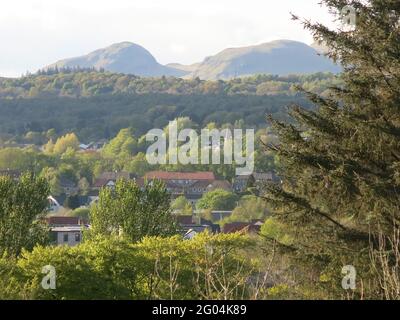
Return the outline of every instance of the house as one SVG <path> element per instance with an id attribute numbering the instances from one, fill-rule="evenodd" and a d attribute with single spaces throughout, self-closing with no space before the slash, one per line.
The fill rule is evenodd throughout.
<path id="1" fill-rule="evenodd" d="M 103 139 L 96 142 L 90 142 L 89 144 L 85 144 L 81 143 L 79 146 L 79 149 L 82 151 L 97 151 L 103 148 L 104 146 L 107 142 L 107 140 Z"/>
<path id="2" fill-rule="evenodd" d="M 49 205 L 49 211 L 53 213 L 55 213 L 64 208 L 63 206 L 68 196 L 72 196 L 64 193 L 63 194 L 51 196 L 48 197 Z M 78 203 L 77 207 L 86 207 L 90 205 L 92 201 L 93 200 L 91 196 L 87 195 L 79 195 L 77 193 L 73 194 L 74 199 L 76 197 Z"/>
<path id="3" fill-rule="evenodd" d="M 212 181 L 206 180 L 200 180 L 195 182 L 186 188 L 185 191 L 187 194 L 198 195 L 202 196 L 205 192 L 207 192 L 212 183 Z"/>
<path id="4" fill-rule="evenodd" d="M 210 212 L 211 216 L 211 220 L 215 222 L 215 221 L 219 221 L 231 216 L 233 211 L 214 210 Z M 202 210 L 194 210 L 193 213 L 196 216 L 200 216 L 207 210 L 200 209 Z"/>
<path id="5" fill-rule="evenodd" d="M 260 232 L 262 223 L 256 222 L 234 222 L 230 223 L 227 223 L 223 226 L 222 231 L 224 233 L 233 233 L 237 232 L 246 233 L 258 234 Z"/>
<path id="6" fill-rule="evenodd" d="M 103 172 L 99 177 L 99 179 L 118 180 L 119 179 L 135 179 L 136 177 L 136 175 L 125 171 L 114 171 L 112 172 Z"/>
<path id="7" fill-rule="evenodd" d="M 186 198 L 186 199 L 192 206 L 192 208 L 195 208 L 198 201 L 202 198 L 202 194 L 192 194 L 186 193 L 182 195 Z"/>
<path id="8" fill-rule="evenodd" d="M 232 190 L 232 186 L 231 185 L 228 181 L 224 180 L 216 180 L 212 181 L 206 180 L 201 180 L 194 183 L 187 188 L 186 189 L 186 193 L 193 194 L 197 194 L 202 195 L 207 192 L 218 189 L 222 189 L 227 191 L 231 191 Z"/>
<path id="9" fill-rule="evenodd" d="M 230 182 L 226 180 L 216 180 L 213 182 L 208 186 L 207 187 L 207 191 L 213 191 L 211 190 L 221 189 L 227 191 L 232 191 L 232 186 Z"/>
<path id="10" fill-rule="evenodd" d="M 87 221 L 79 217 L 61 216 L 49 216 L 45 218 L 45 220 L 50 227 L 68 226 L 85 225 L 87 224 Z"/>
<path id="11" fill-rule="evenodd" d="M 267 183 L 278 182 L 278 178 L 276 176 L 274 172 L 269 172 L 263 173 L 259 172 L 255 172 L 254 171 L 253 176 L 255 183 L 261 185 Z"/>
<path id="12" fill-rule="evenodd" d="M 49 204 L 48 209 L 49 212 L 54 213 L 55 213 L 63 209 L 63 206 L 59 203 L 55 197 L 51 196 L 50 195 L 47 199 Z"/>
<path id="13" fill-rule="evenodd" d="M 191 185 L 186 188 L 182 189 L 182 195 L 190 202 L 193 207 L 195 207 L 197 202 L 202 198 L 203 194 L 207 192 L 209 186 L 211 185 L 212 181 L 206 180 L 200 180 L 195 182 Z"/>
<path id="14" fill-rule="evenodd" d="M 81 242 L 82 238 L 82 234 L 84 229 L 88 228 L 87 221 L 79 217 L 57 216 L 50 216 L 45 219 L 48 224 L 50 228 L 50 236 L 51 240 L 54 245 L 64 245 L 73 246 L 77 245 Z"/>
<path id="15" fill-rule="evenodd" d="M 90 205 L 97 202 L 99 198 L 99 189 L 93 189 L 89 191 L 87 195 L 88 199 L 88 201 L 89 205 Z"/>
<path id="16" fill-rule="evenodd" d="M 81 143 L 80 145 L 79 143 L 79 149 L 82 151 L 87 151 L 89 149 L 89 145 Z"/>
<path id="17" fill-rule="evenodd" d="M 199 233 L 203 232 L 207 230 L 211 233 L 219 233 L 220 231 L 219 225 L 215 225 L 210 221 L 195 216 L 184 215 L 180 215 L 176 216 L 177 223 L 178 223 L 181 229 L 181 233 L 185 236 L 187 236 L 189 232 L 193 235 L 193 233 Z"/>
<path id="18" fill-rule="evenodd" d="M 151 180 L 159 180 L 172 182 L 177 185 L 184 186 L 188 186 L 198 181 L 203 181 L 205 180 L 210 182 L 215 180 L 214 172 L 176 172 L 156 171 L 152 171 L 145 174 L 144 179 Z"/>
<path id="19" fill-rule="evenodd" d="M 264 185 L 268 183 L 278 183 L 280 179 L 276 176 L 274 172 L 255 172 L 250 175 L 237 176 L 234 180 L 233 187 L 234 192 L 239 193 L 241 193 L 246 192 L 249 187 L 260 186 Z"/>
<path id="20" fill-rule="evenodd" d="M 78 200 L 80 208 L 81 207 L 85 207 L 89 206 L 91 202 L 91 198 L 87 195 L 78 195 Z"/>
<path id="21" fill-rule="evenodd" d="M 224 180 L 216 180 L 212 181 L 208 180 L 199 180 L 191 185 L 185 189 L 183 194 L 188 201 L 194 206 L 195 206 L 197 202 L 201 199 L 204 193 L 218 189 L 222 189 L 224 190 L 231 191 L 232 189 L 231 185 L 228 181 Z"/>
<path id="22" fill-rule="evenodd" d="M 248 187 L 254 183 L 254 177 L 251 175 L 238 175 L 240 176 L 236 176 L 233 183 L 233 191 L 237 193 L 242 193 L 246 191 Z"/>
<path id="23" fill-rule="evenodd" d="M 93 188 L 97 190 L 98 190 L 104 187 L 108 187 L 113 189 L 115 187 L 116 181 L 115 179 L 103 179 L 99 178 L 97 179 L 96 179 L 93 185 Z"/>
<path id="24" fill-rule="evenodd" d="M 171 194 L 172 198 L 176 198 L 179 196 L 183 196 L 194 205 L 202 196 L 207 191 L 209 186 L 213 184 L 216 180 L 213 172 L 173 172 L 157 171 L 153 171 L 148 173 L 142 178 L 145 180 L 160 180 L 164 182 L 166 186 L 168 192 Z"/>
<path id="25" fill-rule="evenodd" d="M 131 173 L 122 171 L 120 172 L 114 171 L 116 172 L 105 172 L 100 175 L 94 182 L 93 187 L 94 190 L 98 190 L 104 187 L 107 187 L 114 188 L 117 181 L 118 180 L 120 179 L 135 180 L 137 176 Z"/>
<path id="26" fill-rule="evenodd" d="M 108 140 L 104 139 L 102 139 L 95 142 L 92 142 L 88 145 L 88 149 L 91 150 L 99 150 L 103 148 L 108 142 Z"/>
<path id="27" fill-rule="evenodd" d="M 58 245 L 62 245 L 75 246 L 79 244 L 82 240 L 82 233 L 83 227 L 79 225 L 80 226 L 72 226 L 52 227 L 51 230 L 51 239 L 53 244 Z"/>

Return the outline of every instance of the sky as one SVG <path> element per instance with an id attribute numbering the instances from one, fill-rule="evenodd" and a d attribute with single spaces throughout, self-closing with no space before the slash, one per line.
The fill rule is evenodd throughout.
<path id="1" fill-rule="evenodd" d="M 202 61 L 206 57 L 217 53 L 226 48 L 253 45 L 279 39 L 287 39 L 301 41 L 311 45 L 312 38 L 307 30 L 303 30 L 300 24 L 291 20 L 290 13 L 329 25 L 332 23 L 332 18 L 323 7 L 318 4 L 321 0 L 1 0 L 0 19 L 0 76 L 16 77 L 28 71 L 33 72 L 60 59 L 83 55 L 97 49 L 105 47 L 117 42 L 128 41 L 139 44 L 151 52 L 160 64 L 175 63 L 189 64 Z"/>

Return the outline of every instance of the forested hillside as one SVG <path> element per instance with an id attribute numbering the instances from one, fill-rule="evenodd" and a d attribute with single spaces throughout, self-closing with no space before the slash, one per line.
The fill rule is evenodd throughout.
<path id="1" fill-rule="evenodd" d="M 272 114 L 279 119 L 286 119 L 286 105 L 296 102 L 308 109 L 313 105 L 296 92 L 296 86 L 300 85 L 309 90 L 322 94 L 332 85 L 341 83 L 334 75 L 321 73 L 307 76 L 290 76 L 284 77 L 269 75 L 262 75 L 246 78 L 239 78 L 228 81 L 202 81 L 198 79 L 186 80 L 172 77 L 148 78 L 90 70 L 55 69 L 16 79 L 0 79 L 0 133 L 4 140 L 31 132 L 43 132 L 53 128 L 60 134 L 72 131 L 76 132 L 81 141 L 112 137 L 122 128 L 133 127 L 137 134 L 142 134 L 151 128 L 161 128 L 174 118 L 183 116 L 191 118 L 196 124 L 203 126 L 213 121 L 220 125 L 234 123 L 240 120 L 248 127 L 265 126 L 265 115 Z"/>

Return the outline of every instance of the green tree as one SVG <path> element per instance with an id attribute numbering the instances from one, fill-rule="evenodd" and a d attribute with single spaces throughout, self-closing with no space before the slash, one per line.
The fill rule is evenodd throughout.
<path id="1" fill-rule="evenodd" d="M 21 170 L 27 170 L 32 169 L 33 165 L 33 159 L 28 157 L 27 153 L 25 150 L 18 148 L 4 148 L 0 150 L 0 168 L 8 169 Z"/>
<path id="2" fill-rule="evenodd" d="M 50 139 L 44 146 L 43 148 L 44 152 L 48 154 L 52 154 L 54 151 L 54 143 L 52 139 Z"/>
<path id="3" fill-rule="evenodd" d="M 57 139 L 56 144 L 55 142 L 53 152 L 57 154 L 62 154 L 68 150 L 68 149 L 77 150 L 79 149 L 79 141 L 75 133 L 69 133 Z"/>
<path id="4" fill-rule="evenodd" d="M 57 138 L 57 134 L 55 129 L 53 128 L 47 131 L 45 135 L 48 141 L 53 140 L 54 142 Z"/>
<path id="5" fill-rule="evenodd" d="M 178 212 L 183 215 L 191 215 L 193 210 L 191 203 L 183 196 L 180 196 L 173 201 L 171 205 L 171 209 Z"/>
<path id="6" fill-rule="evenodd" d="M 261 235 L 267 238 L 268 239 L 272 239 L 278 241 L 279 241 L 279 243 L 287 246 L 291 245 L 295 243 L 295 239 L 289 235 L 290 232 L 294 233 L 293 232 L 292 230 L 289 231 L 288 227 L 284 224 L 280 222 L 276 219 L 272 217 L 271 217 L 266 220 L 261 229 Z"/>
<path id="7" fill-rule="evenodd" d="M 60 181 L 57 170 L 54 168 L 50 167 L 47 167 L 43 168 L 40 174 L 41 177 L 45 178 L 50 188 L 50 193 L 53 195 L 60 195 L 63 191 L 63 190 L 60 186 Z"/>
<path id="8" fill-rule="evenodd" d="M 117 181 L 114 190 L 109 188 L 103 188 L 100 192 L 98 203 L 92 206 L 90 214 L 91 226 L 91 231 L 95 234 L 109 235 L 121 233 L 133 241 L 137 241 L 141 239 L 145 236 L 167 236 L 177 233 L 177 227 L 174 219 L 171 214 L 170 205 L 170 197 L 163 183 L 159 181 L 155 181 L 147 182 L 142 189 L 135 181 L 122 179 Z"/>
<path id="9" fill-rule="evenodd" d="M 267 214 L 267 207 L 265 201 L 258 197 L 251 195 L 247 196 L 243 196 L 240 200 L 238 205 L 233 211 L 231 216 L 223 220 L 223 222 L 237 222 L 235 221 L 244 222 L 249 222 L 254 219 L 264 219 Z"/>
<path id="10" fill-rule="evenodd" d="M 135 174 L 142 176 L 143 176 L 146 172 L 152 170 L 150 169 L 154 169 L 154 166 L 150 165 L 147 160 L 146 156 L 143 152 L 139 152 L 138 154 L 129 160 L 128 161 L 124 161 L 124 171 L 137 173 Z"/>
<path id="11" fill-rule="evenodd" d="M 125 129 L 121 129 L 115 138 L 111 140 L 108 144 L 106 144 L 102 151 L 105 156 L 111 158 L 132 156 L 136 151 L 137 146 L 137 142 L 135 138 L 132 133 L 132 131 L 129 127 Z"/>
<path id="12" fill-rule="evenodd" d="M 282 168 L 283 185 L 268 186 L 265 196 L 274 207 L 274 217 L 286 227 L 289 234 L 296 239 L 291 249 L 291 258 L 307 267 L 302 284 L 324 289 L 327 297 L 342 297 L 346 294 L 341 287 L 341 272 L 343 265 L 352 265 L 356 268 L 358 282 L 353 297 L 375 298 L 384 296 L 384 289 L 376 282 L 375 266 L 371 265 L 369 258 L 370 246 L 376 251 L 377 240 L 381 234 L 389 240 L 398 229 L 400 200 L 400 111 L 399 107 L 400 87 L 400 31 L 398 24 L 400 13 L 398 1 L 386 0 L 353 1 L 325 0 L 324 4 L 333 12 L 340 12 L 345 5 L 353 5 L 357 13 L 357 23 L 353 29 L 330 30 L 323 25 L 304 22 L 305 27 L 311 31 L 315 39 L 326 44 L 329 49 L 328 55 L 341 63 L 344 69 L 342 75 L 343 85 L 332 89 L 329 98 L 324 98 L 312 93 L 306 93 L 311 101 L 319 107 L 315 112 L 296 105 L 291 110 L 291 116 L 296 120 L 296 126 L 273 120 L 274 129 L 278 133 L 280 143 L 270 147 L 279 157 Z M 393 251 L 388 255 L 395 257 Z"/>
<path id="13" fill-rule="evenodd" d="M 86 178 L 87 177 L 83 177 L 79 180 L 78 184 L 79 190 L 82 195 L 87 195 L 90 190 L 90 184 Z"/>
<path id="14" fill-rule="evenodd" d="M 90 209 L 88 208 L 77 208 L 72 211 L 68 213 L 68 216 L 75 217 L 77 217 L 85 219 L 89 219 L 90 211 Z"/>
<path id="15" fill-rule="evenodd" d="M 237 206 L 238 197 L 234 193 L 221 189 L 215 189 L 204 194 L 202 198 L 198 201 L 197 206 L 200 209 L 223 210 L 232 210 Z"/>
<path id="16" fill-rule="evenodd" d="M 43 134 L 39 132 L 35 132 L 29 131 L 24 137 L 27 142 L 30 143 L 38 145 L 41 145 L 43 142 L 43 138 L 44 140 Z"/>
<path id="17" fill-rule="evenodd" d="M 215 299 L 247 299 L 254 296 L 254 285 L 250 285 L 250 279 L 257 279 L 257 262 L 247 258 L 245 252 L 254 246 L 254 241 L 244 236 L 236 234 L 227 234 L 211 235 L 203 232 L 190 241 L 185 241 L 179 236 L 163 238 L 159 237 L 146 237 L 142 241 L 133 244 L 126 239 L 119 237 L 96 237 L 74 247 L 62 246 L 37 246 L 30 252 L 24 250 L 18 260 L 0 257 L 0 297 L 4 299 L 52 299 L 56 300 L 81 299 L 89 300 L 94 299 Z M 42 268 L 48 264 L 56 269 L 56 290 L 45 290 L 40 283 L 43 278 Z"/>
<path id="18" fill-rule="evenodd" d="M 62 246 L 48 247 L 36 246 L 32 252 L 24 251 L 14 267 L 9 265 L 8 281 L 18 288 L 19 298 L 28 299 L 48 299 L 59 300 L 72 299 L 76 300 L 83 299 L 130 299 L 138 276 L 135 272 L 136 264 L 140 263 L 128 243 L 119 239 L 103 239 L 99 238 L 92 242 L 87 242 L 75 247 Z M 52 265 L 56 271 L 56 290 L 46 290 L 42 288 L 41 281 L 43 277 L 42 268 L 47 265 Z M 11 297 L 15 296 L 15 289 L 7 287 Z"/>
<path id="19" fill-rule="evenodd" d="M 30 173 L 24 173 L 17 182 L 12 177 L 6 176 L 0 176 L 0 256 L 5 252 L 12 255 L 18 255 L 23 248 L 31 249 L 36 243 L 46 243 L 48 231 L 42 219 L 46 215 L 48 204 L 47 198 L 50 193 L 49 186 L 44 178 L 37 177 Z"/>

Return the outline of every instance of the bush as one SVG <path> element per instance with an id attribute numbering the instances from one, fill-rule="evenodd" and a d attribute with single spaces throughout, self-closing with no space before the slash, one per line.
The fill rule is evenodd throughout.
<path id="1" fill-rule="evenodd" d="M 135 244 L 119 237 L 96 237 L 76 247 L 61 246 L 57 247 L 36 247 L 32 252 L 24 251 L 18 260 L 0 259 L 0 297 L 7 299 L 19 298 L 24 299 L 237 299 L 250 297 L 249 279 L 254 275 L 256 263 L 244 256 L 243 251 L 253 245 L 252 239 L 236 234 L 211 235 L 207 233 L 197 235 L 192 241 L 183 240 L 180 236 L 164 238 L 148 237 Z M 44 276 L 41 269 L 49 264 L 56 269 L 56 290 L 46 290 L 42 288 L 41 283 Z"/>

